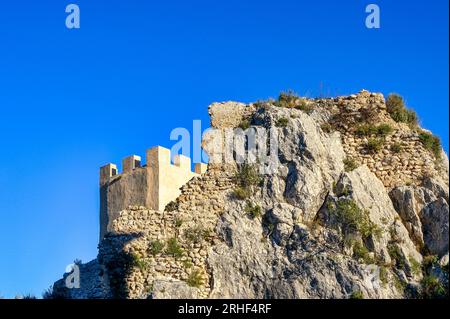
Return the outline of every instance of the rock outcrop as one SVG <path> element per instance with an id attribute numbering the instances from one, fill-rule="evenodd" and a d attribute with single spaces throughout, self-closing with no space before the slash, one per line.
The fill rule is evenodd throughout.
<path id="1" fill-rule="evenodd" d="M 297 99 L 290 105 L 280 105 L 272 101 L 249 104 L 230 102 L 212 104 L 209 110 L 213 130 L 205 136 L 203 147 L 214 159 L 223 158 L 220 150 L 229 147 L 222 133 L 238 126 L 248 130 L 266 129 L 275 131 L 278 140 L 276 162 L 269 174 L 260 174 L 268 163 L 211 162 L 207 172 L 193 179 L 182 187 L 180 196 L 162 212 L 134 205 L 122 211 L 112 225 L 113 231 L 99 244 L 99 254 L 96 260 L 81 267 L 81 289 L 66 289 L 62 280 L 54 284 L 54 294 L 68 298 L 353 298 L 409 298 L 422 296 L 431 289 L 427 284 L 431 277 L 448 290 L 448 258 L 449 196 L 448 159 L 443 151 L 439 161 L 419 140 L 417 131 L 390 118 L 383 95 L 363 91 L 355 95 L 330 99 Z M 374 152 L 367 152 L 367 138 L 356 133 L 356 127 L 365 121 L 389 125 L 391 129 L 384 137 L 382 145 Z M 402 145 L 401 153 L 396 146 L 400 141 Z"/>

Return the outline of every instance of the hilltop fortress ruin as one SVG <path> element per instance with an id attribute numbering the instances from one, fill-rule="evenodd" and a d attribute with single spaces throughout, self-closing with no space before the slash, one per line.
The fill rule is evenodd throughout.
<path id="1" fill-rule="evenodd" d="M 207 169 L 207 165 L 202 163 L 196 163 L 194 167 L 194 172 L 191 171 L 191 158 L 178 154 L 173 156 L 173 165 L 171 162 L 171 153 L 169 149 L 159 146 L 147 150 L 146 155 L 146 165 L 141 165 L 141 157 L 136 155 L 129 156 L 123 159 L 122 164 L 123 171 L 120 175 L 116 164 L 110 163 L 100 168 L 100 240 L 102 240 L 107 232 L 113 231 L 111 226 L 114 220 L 118 217 L 120 212 L 132 205 L 143 206 L 153 210 L 163 211 L 167 204 L 177 198 L 181 193 L 180 188 L 195 176 L 205 173 Z"/>
<path id="2" fill-rule="evenodd" d="M 448 296 L 449 204 L 449 162 L 437 136 L 421 127 L 416 114 L 405 106 L 401 97 L 393 95 L 385 99 L 383 94 L 363 91 L 347 96 L 310 99 L 291 94 L 280 94 L 278 99 L 252 103 L 224 102 L 210 105 L 211 126 L 217 133 L 203 136 L 202 147 L 208 155 L 209 164 L 196 164 L 192 173 L 190 158 L 176 155 L 172 165 L 169 150 L 159 147 L 147 150 L 145 166 L 136 154 L 123 159 L 123 171 L 120 175 L 115 164 L 107 164 L 100 169 L 101 219 L 101 237 L 97 258 L 85 264 L 79 262 L 81 288 L 72 290 L 65 284 L 68 274 L 54 284 L 50 298 L 254 298 L 435 298 Z M 224 157 L 227 141 L 222 133 L 234 128 L 276 130 L 278 138 L 277 163 L 272 174 L 264 174 L 253 164 L 210 160 Z"/>

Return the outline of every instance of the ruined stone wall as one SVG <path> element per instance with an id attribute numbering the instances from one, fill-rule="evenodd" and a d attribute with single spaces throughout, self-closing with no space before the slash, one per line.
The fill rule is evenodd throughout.
<path id="1" fill-rule="evenodd" d="M 120 212 L 118 218 L 113 221 L 112 230 L 116 237 L 116 241 L 109 240 L 103 244 L 99 257 L 105 265 L 122 251 L 126 253 L 132 262 L 131 267 L 124 274 L 124 282 L 127 298 L 145 298 L 162 294 L 167 289 L 176 285 L 181 297 L 207 298 L 211 288 L 209 274 L 207 270 L 206 258 L 208 250 L 217 239 L 214 234 L 217 221 L 224 208 L 225 195 L 233 184 L 230 173 L 212 169 L 203 175 L 194 178 L 184 186 L 172 209 L 161 211 L 151 210 L 142 206 L 131 206 Z M 168 242 L 175 239 L 182 249 L 182 256 L 173 256 L 168 251 Z M 189 277 L 194 271 L 200 275 L 200 283 L 197 288 L 189 286 Z M 164 244 L 163 251 L 153 255 L 151 250 L 152 244 L 157 241 Z"/>
<path id="2" fill-rule="evenodd" d="M 440 173 L 446 170 L 444 166 L 448 165 L 447 155 L 442 151 L 442 160 L 437 160 L 431 152 L 425 148 L 419 138 L 419 133 L 414 129 L 410 128 L 407 124 L 395 122 L 387 112 L 385 100 L 382 94 L 363 91 L 358 94 L 330 99 L 324 99 L 315 101 L 318 112 L 328 113 L 330 125 L 341 133 L 343 147 L 347 157 L 356 161 L 357 165 L 366 164 L 369 168 L 383 183 L 385 187 L 390 188 L 402 185 L 420 185 L 424 177 L 431 176 L 445 175 Z M 387 124 L 393 128 L 393 132 L 387 135 L 380 151 L 373 154 L 367 151 L 367 143 L 369 138 L 378 138 L 374 135 L 370 136 L 358 136 L 357 131 L 358 127 L 364 124 L 371 124 L 376 125 Z M 396 147 L 400 146 L 400 152 Z"/>

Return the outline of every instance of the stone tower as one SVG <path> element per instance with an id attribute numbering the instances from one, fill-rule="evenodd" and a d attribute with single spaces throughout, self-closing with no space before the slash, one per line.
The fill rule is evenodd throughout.
<path id="1" fill-rule="evenodd" d="M 180 194 L 180 188 L 194 177 L 206 172 L 207 165 L 202 163 L 195 164 L 195 172 L 191 172 L 191 162 L 190 158 L 182 155 L 175 155 L 172 164 L 170 150 L 159 146 L 156 146 L 146 151 L 146 165 L 141 165 L 141 157 L 134 155 L 124 158 L 122 164 L 123 170 L 120 175 L 115 164 L 110 163 L 100 168 L 100 241 L 107 232 L 111 230 L 111 224 L 118 216 L 120 212 L 131 205 L 144 206 L 150 209 L 162 211 L 168 203 L 176 199 Z"/>

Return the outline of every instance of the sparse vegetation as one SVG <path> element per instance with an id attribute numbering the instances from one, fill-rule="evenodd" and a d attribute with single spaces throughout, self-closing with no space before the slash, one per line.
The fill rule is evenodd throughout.
<path id="1" fill-rule="evenodd" d="M 448 286 L 446 290 L 446 288 L 442 282 L 435 276 L 430 274 L 425 276 L 424 277 L 421 282 L 422 290 L 422 297 L 425 299 L 441 299 L 448 298 L 449 294 L 448 290 Z"/>
<path id="2" fill-rule="evenodd" d="M 238 187 L 234 189 L 233 193 L 234 197 L 240 200 L 243 200 L 248 198 L 251 196 L 251 192 L 249 188 L 239 187 Z"/>
<path id="3" fill-rule="evenodd" d="M 403 294 L 404 294 L 407 284 L 397 275 L 395 275 L 391 278 L 393 278 L 393 283 L 397 291 Z"/>
<path id="4" fill-rule="evenodd" d="M 363 238 L 367 238 L 371 236 L 377 236 L 381 235 L 381 229 L 374 223 L 370 220 L 368 211 L 363 210 L 358 206 L 354 200 L 348 199 L 340 199 L 336 204 L 331 207 L 331 213 L 335 215 L 339 223 L 341 224 L 344 234 L 347 235 L 354 233 L 359 233 Z"/>
<path id="5" fill-rule="evenodd" d="M 272 104 L 274 103 L 273 99 L 268 99 L 270 100 L 259 100 L 253 103 L 253 104 L 256 109 L 260 109 L 263 108 L 265 109 L 271 102 Z"/>
<path id="6" fill-rule="evenodd" d="M 171 238 L 170 238 L 167 243 L 166 253 L 173 256 L 173 257 L 178 258 L 182 257 L 184 251 L 183 249 L 175 237 Z"/>
<path id="7" fill-rule="evenodd" d="M 178 203 L 176 201 L 172 201 L 168 203 L 165 208 L 166 211 L 170 212 L 178 210 Z"/>
<path id="8" fill-rule="evenodd" d="M 262 214 L 262 210 L 260 206 L 258 205 L 253 205 L 249 202 L 247 202 L 246 205 L 245 210 L 248 215 L 253 219 L 260 217 Z"/>
<path id="9" fill-rule="evenodd" d="M 381 137 L 385 137 L 389 135 L 393 132 L 394 129 L 388 124 L 384 123 L 377 126 L 376 130 L 376 134 Z"/>
<path id="10" fill-rule="evenodd" d="M 323 132 L 327 133 L 331 133 L 333 130 L 333 128 L 331 124 L 327 122 L 323 123 L 322 123 L 320 127 L 321 128 Z"/>
<path id="11" fill-rule="evenodd" d="M 358 241 L 353 242 L 353 255 L 356 260 L 360 260 L 361 259 L 366 264 L 373 264 L 375 263 L 375 259 L 371 256 L 370 251 L 362 244 Z"/>
<path id="12" fill-rule="evenodd" d="M 303 111 L 307 113 L 309 113 L 314 110 L 314 106 L 310 103 L 308 103 L 304 100 L 300 100 L 300 103 L 296 105 L 295 106 L 296 109 Z"/>
<path id="13" fill-rule="evenodd" d="M 350 294 L 350 299 L 364 299 L 364 296 L 362 292 L 358 290 L 359 291 L 353 291 L 351 295 Z"/>
<path id="14" fill-rule="evenodd" d="M 430 133 L 425 131 L 421 131 L 419 134 L 419 138 L 425 148 L 429 150 L 434 154 L 435 158 L 440 158 L 441 154 L 441 143 L 439 137 L 436 136 Z"/>
<path id="15" fill-rule="evenodd" d="M 388 282 L 389 277 L 388 272 L 388 270 L 386 266 L 382 265 L 379 268 L 379 278 L 383 285 L 386 285 Z"/>
<path id="16" fill-rule="evenodd" d="M 238 171 L 235 176 L 235 180 L 238 186 L 234 190 L 233 194 L 236 199 L 243 200 L 249 198 L 251 195 L 254 187 L 258 186 L 263 181 L 255 165 L 244 164 L 239 167 Z"/>
<path id="17" fill-rule="evenodd" d="M 416 259 L 411 256 L 410 255 L 408 259 L 411 266 L 411 271 L 413 275 L 418 276 L 422 273 L 422 269 L 421 265 Z"/>
<path id="18" fill-rule="evenodd" d="M 375 154 L 379 152 L 382 148 L 384 144 L 384 140 L 382 139 L 374 138 L 370 138 L 367 143 L 366 146 L 367 151 L 372 154 Z"/>
<path id="19" fill-rule="evenodd" d="M 158 240 L 157 240 L 150 242 L 149 247 L 149 252 L 154 256 L 155 256 L 163 252 L 164 248 L 164 243 Z"/>
<path id="20" fill-rule="evenodd" d="M 249 187 L 256 186 L 260 184 L 262 179 L 257 169 L 256 165 L 246 164 L 244 164 L 239 167 L 237 174 L 236 172 L 235 178 L 238 184 L 243 187 Z"/>
<path id="21" fill-rule="evenodd" d="M 286 92 L 281 92 L 278 98 L 274 103 L 275 106 L 280 107 L 291 108 L 296 106 L 296 103 L 299 98 L 299 96 L 294 92 L 290 90 Z"/>
<path id="22" fill-rule="evenodd" d="M 418 118 L 416 113 L 412 110 L 408 109 L 405 105 L 403 98 L 397 94 L 390 94 L 386 101 L 387 110 L 393 120 L 397 122 L 407 123 L 411 127 L 417 127 L 418 123 Z"/>
<path id="23" fill-rule="evenodd" d="M 132 261 L 132 266 L 135 267 L 139 268 L 141 270 L 145 270 L 148 268 L 148 264 L 144 259 L 139 257 L 137 254 L 133 253 L 132 255 L 131 253 Z"/>
<path id="24" fill-rule="evenodd" d="M 389 135 L 393 132 L 394 129 L 388 124 L 384 123 L 377 126 L 372 124 L 363 124 L 359 126 L 358 127 L 355 132 L 357 136 L 370 136 L 375 135 L 383 138 Z"/>
<path id="25" fill-rule="evenodd" d="M 197 225 L 186 229 L 184 233 L 184 236 L 187 241 L 192 244 L 200 244 L 203 240 L 207 239 L 210 233 L 207 229 L 200 225 Z"/>
<path id="26" fill-rule="evenodd" d="M 194 287 L 199 288 L 203 283 L 203 277 L 201 271 L 197 269 L 195 269 L 191 271 L 186 281 L 186 282 L 190 287 Z"/>
<path id="27" fill-rule="evenodd" d="M 406 261 L 404 256 L 400 248 L 397 244 L 394 244 L 390 243 L 392 244 L 388 244 L 388 252 L 393 262 L 395 267 L 399 269 L 404 269 L 406 265 Z"/>
<path id="28" fill-rule="evenodd" d="M 184 221 L 180 218 L 175 218 L 174 222 L 174 226 L 177 228 L 180 228 L 182 226 L 183 222 Z"/>
<path id="29" fill-rule="evenodd" d="M 358 166 L 355 160 L 352 158 L 347 157 L 343 162 L 344 164 L 344 168 L 346 172 L 350 172 L 357 168 Z"/>
<path id="30" fill-rule="evenodd" d="M 426 269 L 427 269 L 436 265 L 438 265 L 439 261 L 439 258 L 435 255 L 427 255 L 429 256 L 425 256 L 422 261 L 422 266 Z"/>
<path id="31" fill-rule="evenodd" d="M 278 127 L 286 127 L 288 125 L 289 121 L 287 118 L 281 117 L 283 118 L 279 118 L 276 122 L 275 125 Z"/>
<path id="32" fill-rule="evenodd" d="M 193 265 L 191 261 L 186 259 L 187 260 L 183 260 L 183 262 L 182 260 L 183 266 L 185 269 L 189 269 L 192 268 Z"/>
<path id="33" fill-rule="evenodd" d="M 245 131 L 247 129 L 250 127 L 250 121 L 248 119 L 244 119 L 244 121 L 243 119 L 239 125 L 239 129 L 240 128 Z"/>
<path id="34" fill-rule="evenodd" d="M 397 143 L 395 143 L 390 146 L 390 150 L 394 153 L 399 153 L 401 152 L 403 148 L 401 143 L 395 142 Z"/>
<path id="35" fill-rule="evenodd" d="M 53 290 L 53 286 L 48 287 L 50 288 L 45 289 L 43 293 L 42 294 L 42 299 L 48 299 L 46 300 L 53 299 L 63 299 L 63 296 L 60 296 L 56 294 L 54 288 Z"/>

